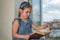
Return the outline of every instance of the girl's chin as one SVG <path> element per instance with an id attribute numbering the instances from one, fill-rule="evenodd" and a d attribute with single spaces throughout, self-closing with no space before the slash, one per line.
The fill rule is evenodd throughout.
<path id="1" fill-rule="evenodd" d="M 26 20 L 28 17 L 25 17 Z"/>
<path id="2" fill-rule="evenodd" d="M 29 17 L 24 17 L 27 19 Z"/>

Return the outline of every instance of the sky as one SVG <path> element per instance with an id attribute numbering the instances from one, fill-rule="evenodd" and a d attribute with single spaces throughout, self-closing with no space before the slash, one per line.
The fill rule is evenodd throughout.
<path id="1" fill-rule="evenodd" d="M 43 3 L 42 7 L 42 11 L 43 15 L 42 13 L 42 19 L 43 21 L 47 21 L 48 22 L 53 21 L 53 19 L 60 19 L 60 0 L 42 0 L 42 5 Z"/>
<path id="2" fill-rule="evenodd" d="M 42 22 L 50 22 L 54 20 L 55 19 L 60 19 L 60 0 L 41 0 L 42 1 L 41 4 L 42 8 L 41 6 L 42 14 L 41 12 L 42 16 Z M 33 12 L 33 21 L 40 21 L 40 0 L 36 0 L 32 0 Z"/>

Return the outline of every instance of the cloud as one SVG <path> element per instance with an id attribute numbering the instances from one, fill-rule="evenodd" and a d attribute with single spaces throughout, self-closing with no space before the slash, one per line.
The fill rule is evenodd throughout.
<path id="1" fill-rule="evenodd" d="M 45 0 L 47 1 L 43 0 L 42 1 L 42 3 L 46 4 L 49 3 L 50 0 Z"/>
<path id="2" fill-rule="evenodd" d="M 43 3 L 43 8 L 51 10 L 49 9 L 53 10 L 52 9 L 60 10 L 60 0 L 49 0 L 45 1 L 43 0 L 43 1 L 42 5 Z"/>
<path id="3" fill-rule="evenodd" d="M 60 19 L 60 0 L 47 0 L 45 1 L 43 0 L 43 8 L 42 9 L 43 13 L 42 11 L 43 16 L 42 20 L 45 21 L 52 21 L 54 19 Z"/>
<path id="4" fill-rule="evenodd" d="M 50 4 L 54 4 L 55 5 L 60 4 L 60 0 L 52 0 L 48 3 Z"/>
<path id="5" fill-rule="evenodd" d="M 45 21 L 50 22 L 48 21 L 53 21 L 53 19 L 60 19 L 60 11 L 56 10 L 47 10 L 46 14 L 45 11 L 42 16 L 44 17 L 42 17 L 43 19 L 41 20 Z"/>
<path id="6" fill-rule="evenodd" d="M 43 14 L 42 17 L 43 15 L 42 20 L 46 22 L 52 21 L 53 17 L 51 14 Z"/>

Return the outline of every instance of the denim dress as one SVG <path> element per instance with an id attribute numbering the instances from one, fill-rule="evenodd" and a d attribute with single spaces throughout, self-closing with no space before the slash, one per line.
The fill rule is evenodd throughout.
<path id="1" fill-rule="evenodd" d="M 19 25 L 17 33 L 20 34 L 24 35 L 32 33 L 31 23 L 31 19 L 29 18 L 27 19 L 27 23 L 23 22 L 20 18 L 16 18 L 13 20 L 18 20 Z M 17 38 L 13 37 L 13 40 L 26 40 L 22 38 Z"/>
<path id="2" fill-rule="evenodd" d="M 32 33 L 32 25 L 31 27 L 32 23 L 32 22 L 30 18 L 27 19 L 27 23 L 23 22 L 20 18 L 16 18 L 13 20 L 18 20 L 19 25 L 17 33 L 20 34 L 24 35 Z M 22 38 L 17 38 L 13 37 L 12 40 L 27 40 Z M 32 40 L 45 40 L 42 38 L 38 39 L 29 39 Z"/>

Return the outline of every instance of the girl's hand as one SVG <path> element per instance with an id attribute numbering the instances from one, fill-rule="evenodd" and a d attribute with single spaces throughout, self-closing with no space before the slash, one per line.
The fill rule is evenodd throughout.
<path id="1" fill-rule="evenodd" d="M 24 39 L 29 40 L 30 36 L 31 35 L 24 35 Z"/>

